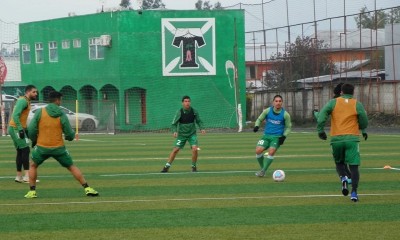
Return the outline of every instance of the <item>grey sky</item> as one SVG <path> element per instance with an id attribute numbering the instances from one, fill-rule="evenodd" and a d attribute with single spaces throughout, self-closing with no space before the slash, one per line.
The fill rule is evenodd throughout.
<path id="1" fill-rule="evenodd" d="M 79 15 L 89 14 L 94 13 L 103 7 L 107 8 L 118 7 L 121 1 L 122 0 L 1 0 L 0 15 L 0 19 L 7 22 L 19 23 L 44 20 L 56 18 L 67 17 L 69 12 L 73 12 Z M 195 9 L 195 4 L 198 0 L 164 0 L 162 1 L 168 9 L 177 9 L 181 10 L 186 9 Z M 261 0 L 218 0 L 223 6 L 230 6 L 240 2 L 245 2 L 249 4 L 254 3 L 261 3 Z M 131 0 L 132 7 L 137 10 L 137 0 Z M 210 3 L 215 4 L 217 0 L 210 0 Z"/>
<path id="2" fill-rule="evenodd" d="M 212 5 L 218 1 L 225 7 L 235 5 L 239 9 L 239 3 L 245 3 L 241 7 L 245 9 L 246 21 L 246 27 L 245 31 L 257 31 L 263 28 L 267 29 L 285 27 L 289 22 L 289 25 L 312 22 L 301 27 L 302 27 L 306 35 L 311 35 L 314 29 L 312 21 L 318 19 L 336 18 L 340 16 L 352 14 L 357 14 L 364 5 L 370 10 L 374 10 L 375 5 L 377 9 L 387 8 L 400 5 L 399 0 L 209 0 Z M 0 42 L 12 42 L 18 38 L 17 24 L 20 23 L 45 20 L 66 17 L 72 12 L 78 15 L 82 15 L 96 13 L 103 7 L 106 9 L 118 7 L 122 0 L 0 0 Z M 165 4 L 167 9 L 171 9 L 184 10 L 193 9 L 197 0 L 161 0 Z M 334 30 L 343 29 L 343 19 L 333 19 L 332 23 L 326 20 L 325 24 L 332 24 Z M 354 20 L 354 16 L 347 18 L 347 29 L 356 28 Z M 300 26 L 297 30 L 294 27 L 290 35 L 296 36 L 300 33 Z M 133 9 L 138 9 L 137 0 L 131 0 Z M 319 22 L 319 30 L 323 30 L 323 22 Z M 265 3 L 263 12 L 259 4 Z M 286 29 L 282 28 L 279 32 L 285 34 Z"/>
<path id="3" fill-rule="evenodd" d="M 212 5 L 218 1 L 225 7 L 235 5 L 242 3 L 246 4 L 246 15 L 250 16 L 255 15 L 253 20 L 261 22 L 261 10 L 260 5 L 263 1 L 266 5 L 264 15 L 266 20 L 264 24 L 266 28 L 271 27 L 276 27 L 278 22 L 280 27 L 287 23 L 294 24 L 313 20 L 315 8 L 315 18 L 322 19 L 329 17 L 335 17 L 350 14 L 358 13 L 361 7 L 366 6 L 369 10 L 373 10 L 376 4 L 377 9 L 400 5 L 399 0 L 209 0 Z M 56 18 L 66 17 L 72 12 L 78 15 L 82 15 L 95 13 L 103 7 L 108 8 L 118 7 L 122 0 L 1 0 L 0 15 L 1 20 L 7 22 L 19 23 L 44 20 Z M 167 9 L 174 9 L 181 10 L 193 9 L 197 0 L 161 0 L 165 4 Z M 136 10 L 138 0 L 131 0 L 132 6 Z M 251 4 L 258 4 L 252 8 Z M 289 19 L 287 19 L 287 13 L 289 13 Z"/>

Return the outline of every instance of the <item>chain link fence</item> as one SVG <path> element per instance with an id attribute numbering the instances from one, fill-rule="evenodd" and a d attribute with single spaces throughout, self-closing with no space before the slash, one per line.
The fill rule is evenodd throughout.
<path id="1" fill-rule="evenodd" d="M 378 114 L 399 116 L 400 70 L 400 5 L 394 1 L 360 0 L 349 1 L 281 0 L 263 1 L 259 4 L 238 4 L 225 8 L 230 10 L 239 8 L 245 10 L 246 26 L 246 72 L 247 94 L 247 121 L 254 121 L 265 107 L 270 106 L 273 97 L 278 93 L 284 97 L 284 106 L 292 116 L 295 123 L 312 123 L 312 109 L 320 109 L 327 101 L 333 97 L 333 88 L 340 82 L 355 84 L 355 98 L 362 102 L 368 112 L 372 116 Z"/>

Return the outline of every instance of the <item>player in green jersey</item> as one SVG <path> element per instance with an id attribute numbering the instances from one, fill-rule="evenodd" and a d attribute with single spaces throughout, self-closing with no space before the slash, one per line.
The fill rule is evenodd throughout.
<path id="1" fill-rule="evenodd" d="M 25 87 L 25 95 L 20 97 L 16 102 L 13 111 L 11 119 L 9 123 L 8 132 L 12 139 L 17 152 L 16 159 L 16 169 L 17 169 L 15 181 L 19 183 L 23 182 L 28 183 L 29 181 L 28 170 L 29 172 L 29 155 L 30 151 L 29 144 L 29 140 L 27 134 L 27 120 L 30 110 L 30 101 L 36 99 L 38 94 L 37 88 L 33 85 L 29 85 Z M 22 178 L 22 166 L 25 172 L 25 176 Z"/>
<path id="2" fill-rule="evenodd" d="M 333 98 L 337 98 L 341 96 L 342 89 L 341 91 L 342 85 L 345 83 L 340 83 L 336 85 L 333 91 L 334 95 Z M 346 177 L 348 178 L 348 184 L 350 184 L 352 183 L 351 176 L 351 172 L 348 165 L 346 163 L 345 168 Z M 316 109 L 313 110 L 313 115 L 316 120 L 318 120 L 318 117 L 319 111 Z M 340 177 L 340 173 L 338 171 L 338 173 Z"/>
<path id="3" fill-rule="evenodd" d="M 171 165 L 179 151 L 184 148 L 186 142 L 189 142 L 192 152 L 192 172 L 197 172 L 198 146 L 197 131 L 196 126 L 197 124 L 202 134 L 205 134 L 203 123 L 200 118 L 199 114 L 197 110 L 191 107 L 191 100 L 189 96 L 183 96 L 182 101 L 182 108 L 177 111 L 172 122 L 171 129 L 173 133 L 173 137 L 176 138 L 173 149 L 169 156 L 168 160 L 161 172 L 164 173 L 168 172 Z"/>
<path id="4" fill-rule="evenodd" d="M 31 164 L 29 172 L 29 179 L 30 189 L 24 198 L 37 198 L 36 185 L 37 171 L 40 165 L 49 158 L 51 157 L 58 161 L 60 165 L 67 169 L 82 186 L 87 196 L 99 196 L 98 192 L 89 186 L 82 173 L 78 167 L 74 164 L 71 156 L 65 146 L 64 140 L 72 141 L 75 137 L 75 133 L 72 128 L 66 115 L 60 107 L 62 95 L 60 92 L 53 91 L 49 95 L 50 103 L 45 107 L 38 109 L 35 114 L 28 127 L 28 133 L 33 147 Z"/>
<path id="5" fill-rule="evenodd" d="M 317 129 L 319 138 L 323 140 L 327 140 L 327 136 L 324 130 L 325 124 L 330 114 L 331 116 L 331 126 L 330 130 L 332 153 L 336 166 L 337 171 L 341 179 L 342 187 L 342 194 L 347 197 L 348 193 L 348 182 L 345 169 L 346 164 L 348 164 L 351 172 L 352 180 L 351 200 L 354 202 L 358 202 L 358 197 L 357 190 L 359 182 L 359 166 L 360 164 L 359 141 L 360 129 L 364 139 L 367 140 L 368 135 L 365 131 L 368 125 L 368 117 L 362 104 L 353 98 L 354 90 L 354 86 L 350 84 L 343 84 L 342 89 L 342 94 L 340 97 L 330 100 L 322 109 L 318 116 L 318 120 Z"/>
<path id="6" fill-rule="evenodd" d="M 282 107 L 283 101 L 282 96 L 276 95 L 273 99 L 273 106 L 266 108 L 260 115 L 257 119 L 255 123 L 254 132 L 257 132 L 261 123 L 265 120 L 265 125 L 264 134 L 257 144 L 256 149 L 256 157 L 261 169 L 261 170 L 254 175 L 260 177 L 264 177 L 267 170 L 273 161 L 275 153 L 284 142 L 287 136 L 291 131 L 291 118 L 288 112 Z M 263 153 L 266 149 L 268 151 L 265 158 Z"/>

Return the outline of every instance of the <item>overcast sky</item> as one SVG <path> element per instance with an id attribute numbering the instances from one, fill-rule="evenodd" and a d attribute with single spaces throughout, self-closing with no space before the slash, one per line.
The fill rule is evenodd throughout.
<path id="1" fill-rule="evenodd" d="M 281 28 L 287 25 L 293 25 L 301 23 L 307 23 L 304 27 L 304 34 L 308 35 L 314 32 L 313 22 L 314 18 L 318 20 L 332 18 L 332 28 L 338 30 L 343 27 L 343 18 L 337 18 L 338 16 L 358 14 L 361 8 L 366 6 L 368 10 L 381 9 L 400 5 L 400 0 L 209 0 L 212 5 L 219 1 L 223 7 L 237 6 L 234 8 L 239 9 L 239 3 L 245 3 L 241 7 L 245 9 L 246 31 L 256 31 L 263 28 L 268 29 Z M 0 0 L 0 43 L 10 43 L 18 40 L 18 23 L 22 23 L 68 17 L 69 12 L 80 15 L 92 14 L 98 12 L 104 7 L 105 10 L 119 7 L 121 0 Z M 175 10 L 194 10 L 197 0 L 162 0 L 167 9 Z M 347 29 L 356 29 L 354 15 L 347 18 Z M 138 0 L 131 0 L 133 9 L 138 9 Z M 319 22 L 319 30 L 323 29 L 322 23 L 330 23 L 329 21 Z M 292 29 L 291 34 L 298 35 L 300 30 Z M 265 3 L 264 8 L 259 7 L 262 2 Z"/>
<path id="2" fill-rule="evenodd" d="M 396 6 L 400 5 L 400 0 L 208 0 L 212 4 L 219 2 L 225 7 L 236 5 L 240 3 L 251 4 L 260 4 L 263 2 L 267 4 L 265 9 L 266 13 L 266 20 L 270 15 L 274 15 L 275 20 L 279 22 L 286 22 L 286 2 L 289 6 L 289 14 L 291 19 L 290 23 L 298 23 L 303 21 L 294 21 L 293 19 L 313 15 L 313 4 L 316 4 L 316 9 L 317 19 L 323 19 L 327 17 L 335 17 L 343 15 L 343 2 L 346 6 L 346 14 L 358 13 L 361 8 L 365 6 L 370 10 L 374 9 L 375 4 L 377 9 L 392 6 Z M 103 6 L 105 9 L 119 6 L 121 0 L 0 0 L 0 20 L 7 22 L 20 23 L 44 20 L 66 17 L 72 12 L 78 15 L 82 15 L 95 13 L 100 10 Z M 198 0 L 162 0 L 167 9 L 185 10 L 190 9 L 195 9 L 195 4 Z M 247 8 L 249 16 L 260 9 L 258 5 L 256 8 Z M 137 0 L 130 0 L 134 9 L 138 8 Z"/>
<path id="3" fill-rule="evenodd" d="M 102 8 L 102 4 L 106 8 L 118 7 L 121 1 L 122 0 L 0 0 L 0 19 L 7 22 L 19 23 L 43 20 L 56 18 L 67 17 L 69 12 L 73 12 L 78 15 L 91 14 Z M 180 10 L 189 9 L 195 9 L 195 4 L 198 0 L 162 0 L 168 9 L 176 9 Z M 245 2 L 249 4 L 256 3 L 261 3 L 261 0 L 208 0 L 213 4 L 219 1 L 224 6 L 231 6 L 241 2 Z M 137 10 L 137 0 L 131 0 L 132 7 Z"/>

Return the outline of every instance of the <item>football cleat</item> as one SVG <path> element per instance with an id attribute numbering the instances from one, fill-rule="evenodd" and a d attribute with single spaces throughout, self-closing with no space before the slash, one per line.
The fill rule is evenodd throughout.
<path id="1" fill-rule="evenodd" d="M 169 167 L 165 167 L 167 166 L 163 167 L 163 170 L 162 168 L 161 173 L 167 173 L 169 169 Z"/>
<path id="2" fill-rule="evenodd" d="M 197 167 L 196 166 L 192 166 L 192 172 L 197 172 Z"/>
<path id="3" fill-rule="evenodd" d="M 85 190 L 85 194 L 88 196 L 98 196 L 99 194 L 96 190 L 90 187 L 86 187 Z"/>
<path id="4" fill-rule="evenodd" d="M 263 170 L 260 171 L 255 173 L 256 176 L 259 177 L 264 177 L 265 175 L 265 171 Z"/>
<path id="5" fill-rule="evenodd" d="M 30 190 L 24 197 L 29 199 L 36 198 L 37 198 L 36 191 L 34 190 Z"/>
<path id="6" fill-rule="evenodd" d="M 15 181 L 15 182 L 20 183 L 24 182 L 22 177 L 20 176 L 16 176 Z"/>
<path id="7" fill-rule="evenodd" d="M 353 191 L 351 194 L 351 199 L 350 197 L 351 201 L 356 202 L 358 202 L 358 197 L 357 193 Z"/>

